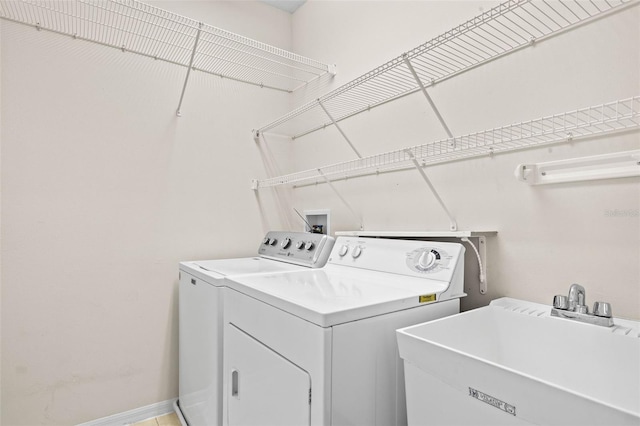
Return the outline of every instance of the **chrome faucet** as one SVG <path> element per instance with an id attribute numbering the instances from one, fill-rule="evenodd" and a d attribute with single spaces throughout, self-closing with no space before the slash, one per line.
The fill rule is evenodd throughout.
<path id="1" fill-rule="evenodd" d="M 583 313 L 588 313 L 588 308 L 586 305 L 586 299 L 585 290 L 583 286 L 574 283 L 570 287 L 568 296 L 568 300 L 569 310 L 578 312 Z"/>
<path id="2" fill-rule="evenodd" d="M 595 302 L 593 308 L 593 313 L 590 314 L 586 301 L 586 291 L 580 284 L 571 284 L 568 296 L 560 295 L 554 296 L 553 305 L 551 312 L 551 316 L 559 317 L 602 326 L 610 327 L 614 325 L 612 316 L 612 312 L 610 304 L 605 302 Z"/>

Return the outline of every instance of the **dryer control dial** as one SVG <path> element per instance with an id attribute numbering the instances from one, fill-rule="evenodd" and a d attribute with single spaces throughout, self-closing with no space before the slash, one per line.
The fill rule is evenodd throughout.
<path id="1" fill-rule="evenodd" d="M 425 250 L 419 255 L 415 265 L 418 270 L 426 271 L 434 267 L 437 261 L 440 257 L 439 253 L 435 250 L 431 250 L 427 251 Z"/>
<path id="2" fill-rule="evenodd" d="M 296 244 L 296 248 L 299 250 L 302 250 L 303 249 L 305 244 L 304 241 L 298 241 Z"/>
<path id="3" fill-rule="evenodd" d="M 269 245 L 274 246 L 276 245 L 277 241 L 277 239 L 275 238 L 271 238 L 269 242 Z"/>
<path id="4" fill-rule="evenodd" d="M 314 243 L 310 241 L 308 242 L 306 242 L 304 246 L 305 250 L 310 251 L 314 248 Z"/>
<path id="5" fill-rule="evenodd" d="M 437 250 L 431 247 L 424 247 L 407 254 L 407 264 L 409 268 L 417 272 L 430 274 L 435 273 L 447 268 L 451 257 L 441 250 Z"/>
<path id="6" fill-rule="evenodd" d="M 351 254 L 354 259 L 358 258 L 362 253 L 362 248 L 359 246 L 355 246 L 353 249 Z"/>
<path id="7" fill-rule="evenodd" d="M 349 250 L 349 246 L 345 244 L 346 245 L 342 245 L 338 253 L 340 257 L 344 257 L 348 252 Z"/>

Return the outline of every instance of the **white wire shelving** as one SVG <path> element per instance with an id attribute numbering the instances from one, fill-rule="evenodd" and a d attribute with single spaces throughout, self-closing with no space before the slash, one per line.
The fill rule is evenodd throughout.
<path id="1" fill-rule="evenodd" d="M 0 18 L 25 24 L 107 46 L 138 54 L 229 79 L 262 87 L 290 92 L 328 73 L 334 73 L 334 67 L 257 41 L 135 0 L 0 0 Z"/>
<path id="2" fill-rule="evenodd" d="M 640 96 L 635 96 L 630 98 L 500 127 L 379 154 L 322 167 L 252 182 L 253 189 L 285 185 L 299 186 L 403 169 L 415 168 L 415 160 L 421 167 L 459 160 L 490 155 L 583 138 L 640 128 Z"/>
<path id="3" fill-rule="evenodd" d="M 518 50 L 636 2 L 636 0 L 509 0 L 472 19 L 322 96 L 255 130 L 256 134 L 272 132 L 296 139 L 376 107 L 416 92 Z"/>

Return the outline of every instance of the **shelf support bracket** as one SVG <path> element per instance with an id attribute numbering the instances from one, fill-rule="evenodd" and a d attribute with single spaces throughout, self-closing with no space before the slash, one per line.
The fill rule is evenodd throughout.
<path id="1" fill-rule="evenodd" d="M 350 205 L 342 196 L 334 186 L 331 182 L 329 178 L 320 170 L 322 169 L 316 169 L 319 175 L 324 179 L 327 184 L 338 197 L 351 213 L 358 223 L 360 227 L 360 230 L 364 230 L 363 222 L 361 218 L 354 210 Z"/>
<path id="2" fill-rule="evenodd" d="M 191 55 L 182 91 L 180 98 L 178 107 L 175 114 L 179 117 L 181 116 L 181 108 L 186 89 L 189 78 L 193 65 L 197 48 L 201 33 L 203 24 L 204 23 L 200 22 L 198 28 L 194 43 L 193 49 Z"/>
<path id="3" fill-rule="evenodd" d="M 475 253 L 478 260 L 479 268 L 479 292 L 483 295 L 487 293 L 487 273 L 486 236 L 478 236 L 478 248 L 470 241 L 468 237 L 462 237 L 461 241 L 468 243 L 473 249 Z"/>
<path id="4" fill-rule="evenodd" d="M 443 118 L 435 104 L 430 96 L 427 92 L 426 88 L 417 74 L 406 53 L 405 52 L 402 56 L 403 59 L 413 76 L 427 100 L 439 121 L 442 126 L 450 139 L 454 137 Z"/>
<path id="5" fill-rule="evenodd" d="M 358 158 L 362 158 L 361 154 L 358 151 L 343 131 L 333 117 L 318 98 L 317 101 L 319 105 L 324 111 L 333 124 L 341 134 L 346 141 L 357 156 Z"/>
<path id="6" fill-rule="evenodd" d="M 404 151 L 409 157 L 416 169 L 420 174 L 423 179 L 428 186 L 443 210 L 444 210 L 448 217 L 450 222 L 450 230 L 454 231 L 457 230 L 457 225 L 455 220 L 449 211 L 441 198 L 424 171 L 422 167 L 418 162 L 413 154 L 410 149 L 405 149 Z"/>

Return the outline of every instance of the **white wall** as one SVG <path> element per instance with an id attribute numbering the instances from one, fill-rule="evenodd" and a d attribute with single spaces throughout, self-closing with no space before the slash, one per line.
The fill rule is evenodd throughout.
<path id="1" fill-rule="evenodd" d="M 325 185 L 283 191 L 278 199 L 267 189 L 256 196 L 248 189 L 250 179 L 272 172 L 300 170 L 353 157 L 333 128 L 290 143 L 277 140 L 256 147 L 248 131 L 284 113 L 292 100 L 285 95 L 193 73 L 179 120 L 174 114 L 184 77 L 184 69 L 0 20 L 1 33 L 2 247 L 2 424 L 73 424 L 177 397 L 177 262 L 186 259 L 252 255 L 262 233 L 268 229 L 301 227 L 291 216 L 291 205 L 301 209 L 332 208 L 333 230 L 353 230 L 357 223 Z M 531 188 L 513 180 L 515 164 L 565 158 L 640 147 L 637 132 L 432 167 L 427 171 L 463 230 L 498 230 L 498 237 L 489 240 L 489 296 L 479 296 L 474 278 L 468 278 L 466 308 L 488 303 L 490 298 L 505 295 L 547 303 L 555 293 L 565 293 L 571 281 L 584 284 L 590 300 L 610 300 L 617 315 L 640 319 L 640 226 L 638 216 L 607 217 L 606 210 L 638 211 L 640 190 L 638 178 Z M 640 87 L 638 6 L 482 67 L 434 88 L 432 94 L 454 133 L 464 133 L 635 95 Z M 311 57 L 337 63 L 340 73 L 330 87 L 342 84 L 492 6 L 495 2 L 309 1 L 292 16 L 255 2 L 156 2 L 159 6 Z M 367 230 L 439 230 L 449 225 L 416 172 L 408 171 L 335 183 L 362 216 Z M 345 122 L 343 128 L 366 155 L 438 139 L 444 135 L 420 93 Z"/>
<path id="2" fill-rule="evenodd" d="M 479 295 L 474 256 L 468 253 L 465 309 L 486 304 L 494 297 L 509 296 L 549 304 L 554 294 L 566 294 L 570 284 L 577 281 L 586 287 L 588 301 L 609 300 L 616 315 L 640 320 L 640 178 L 534 187 L 516 181 L 512 175 L 518 163 L 540 162 L 640 148 L 640 138 L 637 132 L 624 134 L 435 166 L 425 170 L 456 219 L 460 230 L 498 230 L 498 237 L 488 239 L 488 295 Z M 428 89 L 453 133 L 459 135 L 634 96 L 640 94 L 640 7 L 636 6 L 533 46 Z M 330 56 L 340 71 L 332 87 L 337 87 L 499 3 L 495 2 L 398 1 L 388 2 L 351 1 L 346 2 L 309 1 L 293 15 L 294 50 L 309 56 Z M 361 216 L 366 230 L 448 230 L 449 221 L 415 170 L 411 170 L 334 182 L 337 189 Z M 446 137 L 422 94 L 418 93 L 340 123 L 342 128 L 364 156 L 433 141 Z M 294 146 L 297 171 L 356 158 L 334 127 L 295 140 Z M 303 209 L 331 208 L 332 230 L 357 230 L 358 222 L 325 184 L 296 188 L 293 203 Z M 607 211 L 628 211 L 628 216 L 609 216 Z"/>
<path id="3" fill-rule="evenodd" d="M 175 114 L 186 69 L 6 21 L 0 21 L 2 40 L 2 234 L 2 425 L 75 424 L 177 397 L 177 277 L 179 260 L 254 255 L 263 231 L 282 227 L 270 198 L 261 196 L 260 205 L 250 187 L 251 179 L 266 172 L 250 131 L 274 113 L 284 113 L 289 101 L 286 94 L 237 83 L 196 72 L 192 74 L 179 119 Z M 182 2 L 158 2 L 159 6 L 286 49 L 290 47 L 290 15 L 257 2 Z M 260 216 L 261 205 L 268 213 Z"/>

